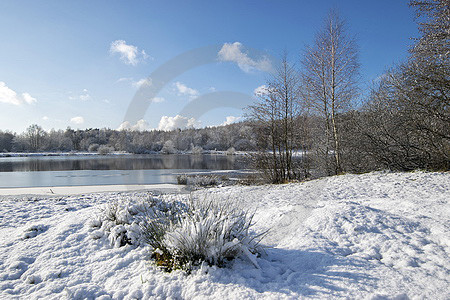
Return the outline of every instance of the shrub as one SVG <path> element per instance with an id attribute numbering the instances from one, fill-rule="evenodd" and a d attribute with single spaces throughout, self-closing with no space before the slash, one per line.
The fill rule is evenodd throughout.
<path id="1" fill-rule="evenodd" d="M 237 182 L 230 180 L 229 175 L 217 175 L 213 174 L 201 175 L 189 175 L 183 174 L 177 176 L 177 183 L 181 185 L 187 185 L 191 188 L 197 188 L 210 187 L 224 185 L 231 185 Z"/>
<path id="2" fill-rule="evenodd" d="M 187 185 L 188 180 L 188 176 L 185 174 L 181 174 L 183 175 L 177 175 L 177 183 L 180 185 Z"/>
<path id="3" fill-rule="evenodd" d="M 234 147 L 231 147 L 227 149 L 226 154 L 227 155 L 234 155 L 236 151 Z"/>
<path id="4" fill-rule="evenodd" d="M 112 247 L 120 247 L 128 245 L 141 246 L 145 243 L 151 247 L 151 256 L 155 261 L 156 265 L 167 271 L 181 269 L 190 272 L 192 268 L 205 262 L 210 265 L 226 266 L 227 262 L 237 257 L 247 257 L 255 266 L 259 268 L 255 258 L 260 251 L 259 242 L 262 236 L 254 234 L 250 231 L 253 215 L 246 212 L 230 202 L 221 202 L 216 200 L 196 199 L 192 198 L 188 201 L 149 196 L 136 198 L 127 196 L 119 196 L 118 200 L 104 205 L 99 216 L 90 222 L 91 231 L 90 236 L 95 240 L 107 237 Z"/>
<path id="5" fill-rule="evenodd" d="M 106 236 L 112 247 L 121 247 L 127 245 L 132 245 L 139 246 L 142 241 L 141 229 L 139 225 L 140 219 L 153 207 L 160 205 L 161 200 L 146 193 L 145 194 L 131 197 L 127 195 L 118 195 L 117 199 L 106 204 L 100 207 L 100 211 L 97 217 L 90 220 L 89 225 L 94 231 L 90 233 L 91 239 L 99 239 Z"/>
<path id="6" fill-rule="evenodd" d="M 249 230 L 252 224 L 253 215 L 242 210 L 229 202 L 222 203 L 215 200 L 203 201 L 196 199 L 191 199 L 188 206 L 183 208 L 175 207 L 165 212 L 160 211 L 154 216 L 148 217 L 142 226 L 144 239 L 153 247 L 152 256 L 155 260 L 157 265 L 168 271 L 176 269 L 181 269 L 189 272 L 193 267 L 205 262 L 211 265 L 224 266 L 226 262 L 243 255 L 250 259 L 253 264 L 258 267 L 255 257 L 259 252 L 259 242 L 261 235 L 251 234 Z"/>
<path id="7" fill-rule="evenodd" d="M 193 176 L 191 184 L 194 186 L 203 187 L 214 186 L 218 185 L 218 180 L 217 176 L 213 175 L 199 175 L 194 177 Z"/>
<path id="8" fill-rule="evenodd" d="M 192 147 L 191 152 L 194 155 L 201 155 L 203 152 L 203 148 L 200 146 L 194 146 L 196 147 Z"/>
<path id="9" fill-rule="evenodd" d="M 91 220 L 90 225 L 92 228 L 101 228 L 91 233 L 91 237 L 94 239 L 98 239 L 105 234 L 113 247 L 121 247 L 127 245 L 139 245 L 140 229 L 133 217 L 138 213 L 136 209 L 134 209 L 130 202 L 117 200 L 109 203 L 100 208 L 100 214 L 97 219 Z"/>
<path id="10" fill-rule="evenodd" d="M 91 152 L 97 152 L 99 148 L 99 144 L 95 143 L 90 145 L 89 144 L 88 151 Z"/>
<path id="11" fill-rule="evenodd" d="M 104 145 L 100 145 L 98 148 L 98 154 L 103 155 L 109 154 L 110 153 L 114 151 L 114 148 L 110 146 Z"/>

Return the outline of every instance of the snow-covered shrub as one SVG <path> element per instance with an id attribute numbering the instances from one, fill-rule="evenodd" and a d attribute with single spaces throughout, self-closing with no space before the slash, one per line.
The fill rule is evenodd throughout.
<path id="1" fill-rule="evenodd" d="M 143 213 L 152 202 L 154 198 L 150 197 L 144 201 L 134 201 L 134 199 L 120 198 L 103 206 L 100 210 L 100 214 L 94 219 L 90 221 L 89 226 L 95 229 L 90 235 L 92 239 L 99 239 L 105 234 L 113 247 L 118 247 L 124 246 L 128 244 L 133 245 L 140 245 L 141 233 L 139 223 L 139 215 L 143 215 Z"/>
<path id="2" fill-rule="evenodd" d="M 187 185 L 188 177 L 186 174 L 180 174 L 182 175 L 178 175 L 177 178 L 177 183 L 180 185 Z"/>
<path id="3" fill-rule="evenodd" d="M 192 177 L 189 183 L 194 186 L 205 187 L 218 185 L 218 180 L 217 176 L 213 175 L 200 175 L 198 176 Z"/>
<path id="4" fill-rule="evenodd" d="M 94 144 L 90 144 L 88 148 L 88 151 L 91 152 L 97 152 L 99 148 L 99 144 L 95 143 Z"/>
<path id="5" fill-rule="evenodd" d="M 207 187 L 223 185 L 228 185 L 232 184 L 228 175 L 222 174 L 224 175 L 214 175 L 212 174 L 208 175 L 201 175 L 193 177 L 190 177 L 187 184 L 199 187 Z"/>
<path id="6" fill-rule="evenodd" d="M 178 184 L 183 185 L 187 185 L 191 188 L 199 188 L 216 186 L 223 185 L 229 185 L 233 184 L 228 175 L 217 175 L 213 174 L 201 175 L 188 175 L 184 174 L 177 176 L 177 180 Z"/>
<path id="7" fill-rule="evenodd" d="M 110 146 L 104 145 L 100 145 L 98 148 L 97 152 L 101 155 L 105 155 L 110 153 L 114 151 L 114 148 Z"/>
<path id="8" fill-rule="evenodd" d="M 125 197 L 118 196 L 117 201 L 106 204 L 101 210 L 100 214 L 90 221 L 88 225 L 91 229 L 90 236 L 94 241 L 106 238 L 112 247 L 120 247 L 128 245 L 139 246 L 147 244 L 151 247 L 152 258 L 154 258 L 157 265 L 168 271 L 176 269 L 182 269 L 189 272 L 192 268 L 204 262 L 211 265 L 224 266 L 229 261 L 240 256 L 245 256 L 257 267 L 255 258 L 259 251 L 259 241 L 261 237 L 250 232 L 253 216 L 230 202 L 214 200 L 198 199 L 183 200 L 161 196 L 157 197 L 149 196 L 145 198 Z"/>
<path id="9" fill-rule="evenodd" d="M 120 215 L 122 210 L 119 206 L 119 202 L 118 201 L 114 201 L 114 202 L 109 203 L 100 209 L 102 213 L 102 219 L 113 222 L 117 225 L 119 224 L 123 224 L 122 222 L 124 221 L 122 217 L 118 215 Z"/>
<path id="10" fill-rule="evenodd" d="M 142 231 L 142 235 L 145 242 L 151 246 L 155 253 L 164 250 L 165 252 L 164 237 L 165 233 L 175 224 L 179 223 L 181 215 L 187 210 L 187 206 L 179 201 L 163 201 L 149 207 L 145 212 L 145 215 L 140 224 Z"/>
<path id="11" fill-rule="evenodd" d="M 234 155 L 236 151 L 234 147 L 231 147 L 227 149 L 226 154 L 227 155 Z"/>
<path id="12" fill-rule="evenodd" d="M 203 152 L 203 148 L 200 146 L 194 146 L 196 147 L 192 147 L 191 152 L 194 155 L 201 155 Z"/>
<path id="13" fill-rule="evenodd" d="M 165 142 L 160 152 L 164 154 L 172 154 L 176 153 L 175 145 L 173 141 L 169 140 Z"/>
<path id="14" fill-rule="evenodd" d="M 259 252 L 259 240 L 260 236 L 252 234 L 249 230 L 252 224 L 253 215 L 248 213 L 228 202 L 221 202 L 214 200 L 207 200 L 191 199 L 187 208 L 174 209 L 164 212 L 159 211 L 154 217 L 148 217 L 143 228 L 145 240 L 153 247 L 152 255 L 158 265 L 167 271 L 178 269 L 189 271 L 195 266 L 199 265 L 203 262 L 213 265 L 223 266 L 228 261 L 242 255 L 246 256 L 258 268 L 255 257 Z"/>
<path id="15" fill-rule="evenodd" d="M 90 235 L 91 239 L 98 240 L 105 236 L 113 247 L 121 247 L 127 245 L 139 246 L 144 240 L 142 223 L 146 223 L 148 218 L 155 219 L 164 214 L 164 218 L 169 219 L 169 214 L 179 215 L 171 212 L 180 209 L 183 205 L 178 201 L 173 201 L 167 200 L 163 197 L 154 197 L 150 195 L 144 195 L 144 197 L 126 197 L 118 196 L 117 200 L 106 204 L 101 207 L 99 215 L 89 221 L 88 226 L 92 228 Z"/>

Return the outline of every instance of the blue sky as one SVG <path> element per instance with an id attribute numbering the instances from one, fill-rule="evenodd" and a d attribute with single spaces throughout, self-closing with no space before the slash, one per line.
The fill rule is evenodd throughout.
<path id="1" fill-rule="evenodd" d="M 133 121 L 123 124 L 127 110 L 141 83 L 151 74 L 165 63 L 190 50 L 211 45 L 225 46 L 226 53 L 208 64 L 192 67 L 165 84 L 142 114 L 144 120 L 137 127 L 169 129 L 175 126 L 210 126 L 238 120 L 243 110 L 234 108 L 216 108 L 193 120 L 186 116 L 175 117 L 197 97 L 213 92 L 230 91 L 251 95 L 256 87 L 263 85 L 268 75 L 263 63 L 272 56 L 278 57 L 286 48 L 292 61 L 298 61 L 304 45 L 311 43 L 329 9 L 336 8 L 347 21 L 350 33 L 356 35 L 359 45 L 363 89 L 391 65 L 405 59 L 412 37 L 418 36 L 413 13 L 405 1 L 381 0 L 377 1 L 143 1 L 16 1 L 2 0 L 0 6 L 0 129 L 21 132 L 30 124 L 37 123 L 47 130 L 52 129 L 103 127 L 136 127 Z"/>

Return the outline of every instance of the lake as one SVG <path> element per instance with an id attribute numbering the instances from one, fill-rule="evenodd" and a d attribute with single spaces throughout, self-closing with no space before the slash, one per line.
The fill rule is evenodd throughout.
<path id="1" fill-rule="evenodd" d="M 153 184 L 176 183 L 176 175 L 187 173 L 235 170 L 242 170 L 246 168 L 245 158 L 241 156 L 231 156 L 210 154 L 200 155 L 189 155 L 185 154 L 165 155 L 155 154 L 151 155 L 110 155 L 102 156 L 98 155 L 82 156 L 44 156 L 22 157 L 0 157 L 0 188 L 29 187 L 64 186 L 95 185 L 108 185 Z"/>

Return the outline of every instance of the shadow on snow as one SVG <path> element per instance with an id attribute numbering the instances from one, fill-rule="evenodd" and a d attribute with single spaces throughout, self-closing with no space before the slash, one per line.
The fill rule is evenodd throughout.
<path id="1" fill-rule="evenodd" d="M 257 261 L 262 269 L 257 269 L 249 264 L 237 261 L 232 269 L 221 269 L 225 272 L 212 272 L 212 280 L 220 284 L 235 284 L 245 286 L 259 293 L 271 293 L 275 292 L 289 296 L 294 296 L 297 294 L 303 296 L 314 296 L 327 294 L 331 296 L 337 293 L 346 291 L 345 286 L 351 285 L 362 284 L 368 286 L 374 286 L 376 279 L 360 271 L 371 269 L 371 262 L 363 259 L 346 257 L 345 256 L 327 252 L 323 250 L 293 250 L 278 248 L 268 248 L 265 255 Z"/>

